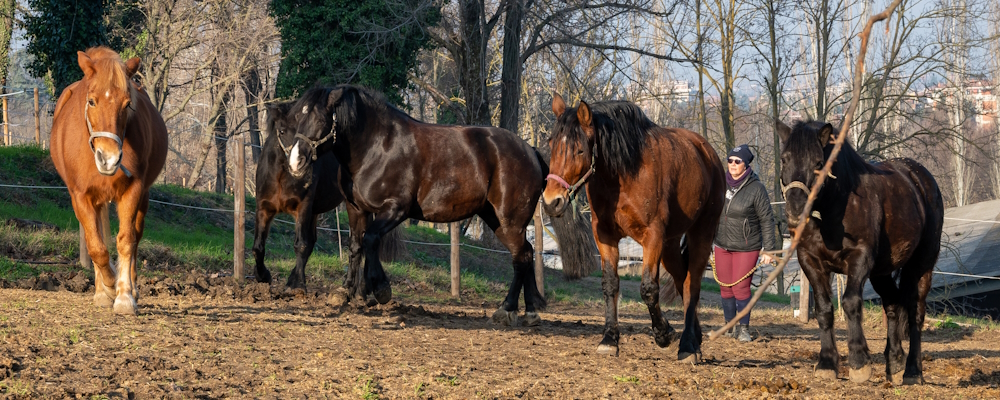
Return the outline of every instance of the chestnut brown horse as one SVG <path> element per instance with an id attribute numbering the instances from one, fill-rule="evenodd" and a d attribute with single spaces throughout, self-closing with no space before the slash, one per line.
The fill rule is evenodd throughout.
<path id="1" fill-rule="evenodd" d="M 680 337 L 678 359 L 698 362 L 702 337 L 697 311 L 701 284 L 724 202 L 725 185 L 723 164 L 706 139 L 689 130 L 658 127 L 636 105 L 626 102 L 580 103 L 576 109 L 568 109 L 560 96 L 555 94 L 552 105 L 556 120 L 549 142 L 552 153 L 548 182 L 542 197 L 546 212 L 555 216 L 561 215 L 576 193 L 585 183 L 592 210 L 592 225 L 602 264 L 602 287 L 606 305 L 604 335 L 598 347 L 598 353 L 617 355 L 620 333 L 618 323 L 619 277 L 618 272 L 619 240 L 628 235 L 643 246 L 643 268 L 640 292 L 651 316 L 653 335 L 658 346 L 667 347 L 676 335 L 659 307 L 659 268 L 661 264 L 672 277 L 678 293 L 683 294 L 684 330 Z M 682 236 L 686 237 L 686 247 L 682 252 Z"/>
<path id="2" fill-rule="evenodd" d="M 511 253 L 514 269 L 514 278 L 504 302 L 494 315 L 496 321 L 507 324 L 516 321 L 520 290 L 524 287 L 525 311 L 524 325 L 534 325 L 540 321 L 536 311 L 546 304 L 535 283 L 532 247 L 526 239 L 526 226 L 531 221 L 548 168 L 534 149 L 510 131 L 494 127 L 424 124 L 390 105 L 380 93 L 356 86 L 343 85 L 330 88 L 315 88 L 306 92 L 293 108 L 300 121 L 288 162 L 291 171 L 307 168 L 313 155 L 333 151 L 342 167 L 341 183 L 347 200 L 351 223 L 351 264 L 346 284 L 353 298 L 371 293 L 381 304 L 391 300 L 391 285 L 376 254 L 383 236 L 407 218 L 436 222 L 452 222 L 479 215 Z"/>
<path id="3" fill-rule="evenodd" d="M 78 53 L 78 64 L 84 74 L 83 78 L 64 89 L 56 105 L 51 136 L 51 157 L 70 194 L 75 213 L 84 231 L 88 251 L 95 268 L 95 304 L 104 307 L 113 306 L 114 313 L 132 315 L 137 314 L 136 252 L 142 233 L 149 200 L 148 190 L 163 169 L 167 152 L 167 132 L 164 122 L 147 95 L 131 78 L 140 66 L 140 58 L 133 58 L 123 63 L 117 53 L 105 47 L 97 47 Z M 98 215 L 111 202 L 116 203 L 120 223 L 117 238 L 118 266 L 112 265 L 102 234 L 102 228 Z"/>
<path id="4" fill-rule="evenodd" d="M 847 281 L 842 302 L 848 324 L 849 378 L 862 383 L 871 377 L 871 358 L 862 326 L 863 301 L 861 297 L 865 281 L 870 279 L 874 289 L 881 297 L 888 324 L 885 350 L 887 382 L 922 383 L 921 332 L 925 315 L 925 303 L 940 250 L 944 210 L 942 196 L 933 176 L 921 165 L 912 159 L 896 159 L 878 164 L 869 164 L 846 142 L 842 148 L 814 203 L 812 215 L 807 221 L 799 221 L 809 191 L 816 179 L 816 171 L 820 170 L 832 153 L 834 129 L 831 124 L 820 121 L 798 122 L 792 129 L 780 122 L 778 132 L 782 142 L 780 175 L 790 229 L 806 223 L 797 251 L 799 261 L 816 294 L 817 321 L 820 329 L 821 352 L 815 370 L 816 376 L 833 379 L 839 374 L 840 357 L 836 349 L 830 279 L 833 272 L 847 275 Z M 902 340 L 909 338 L 909 356 L 902 351 Z"/>
<path id="5" fill-rule="evenodd" d="M 253 251 L 256 263 L 255 275 L 258 282 L 271 283 L 272 277 L 265 264 L 266 243 L 271 224 L 277 213 L 282 212 L 292 215 L 295 220 L 295 234 L 294 249 L 296 256 L 296 263 L 288 278 L 287 287 L 306 289 L 305 267 L 317 241 L 317 216 L 332 210 L 342 203 L 345 198 L 340 185 L 341 167 L 333 153 L 320 154 L 310 167 L 293 174 L 289 169 L 288 159 L 291 154 L 297 126 L 296 113 L 289 112 L 294 102 L 286 102 L 267 106 L 268 113 L 265 127 L 267 137 L 262 147 L 262 156 L 256 170 L 256 221 Z M 392 259 L 402 245 L 398 230 L 392 230 L 383 242 L 380 255 L 384 260 Z"/>

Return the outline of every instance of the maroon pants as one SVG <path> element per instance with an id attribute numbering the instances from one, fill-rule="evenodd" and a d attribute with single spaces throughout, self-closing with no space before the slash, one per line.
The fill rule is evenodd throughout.
<path id="1" fill-rule="evenodd" d="M 743 277 L 756 265 L 760 251 L 738 252 L 732 252 L 717 246 L 714 249 L 716 274 L 721 283 L 731 284 Z M 746 300 L 750 298 L 751 294 L 750 286 L 751 286 L 752 277 L 748 277 L 732 287 L 728 287 L 720 285 L 722 298 L 731 298 L 735 297 L 738 300 Z"/>

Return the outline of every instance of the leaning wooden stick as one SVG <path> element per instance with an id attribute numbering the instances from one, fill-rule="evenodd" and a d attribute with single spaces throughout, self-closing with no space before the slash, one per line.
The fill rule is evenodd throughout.
<path id="1" fill-rule="evenodd" d="M 817 172 L 818 176 L 811 189 L 804 208 L 798 220 L 803 221 L 793 232 L 793 241 L 775 268 L 760 287 L 765 288 L 769 286 L 783 270 L 797 247 L 804 229 L 809 221 L 813 204 L 825 180 L 828 176 L 846 138 L 856 109 L 859 101 L 864 74 L 864 60 L 866 55 L 869 36 L 874 23 L 884 20 L 893 13 L 902 0 L 895 0 L 887 9 L 871 17 L 860 35 L 861 43 L 854 80 L 852 99 L 844 118 L 841 130 L 835 141 L 835 145 L 822 170 Z M 749 313 L 763 294 L 765 290 L 761 289 L 756 292 L 746 307 L 722 327 L 708 334 L 710 340 L 717 338 L 730 329 L 743 317 Z"/>

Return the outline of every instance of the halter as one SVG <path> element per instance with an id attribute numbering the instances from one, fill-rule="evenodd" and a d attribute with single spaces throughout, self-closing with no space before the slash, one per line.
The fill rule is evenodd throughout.
<path id="1" fill-rule="evenodd" d="M 545 180 L 552 179 L 568 190 L 568 195 L 571 200 L 575 197 L 576 192 L 585 184 L 587 179 L 595 172 L 596 158 L 596 143 L 595 143 L 592 151 L 591 168 L 580 178 L 573 185 L 569 185 L 566 180 L 558 175 L 549 173 Z"/>
<path id="2" fill-rule="evenodd" d="M 297 132 L 294 136 L 294 138 L 303 140 L 305 142 L 313 149 L 311 159 L 313 161 L 317 160 L 318 154 L 317 148 L 332 137 L 336 143 L 336 116 L 335 112 L 332 116 L 332 121 L 330 133 L 326 135 L 322 138 L 317 140 L 313 140 L 310 138 Z M 285 146 L 281 138 L 280 133 L 277 137 L 279 145 L 283 150 L 287 158 L 290 158 L 290 153 L 292 146 Z"/>
<path id="3" fill-rule="evenodd" d="M 787 185 L 781 182 L 781 189 L 783 197 L 787 198 L 787 192 L 792 189 L 798 189 L 802 190 L 807 193 L 807 195 L 811 193 L 811 189 L 802 182 L 800 181 L 794 181 Z M 818 210 L 813 210 L 810 215 L 810 216 L 819 220 L 823 220 L 821 214 Z M 827 173 L 829 178 L 836 179 L 838 178 L 831 173 Z M 817 175 L 820 171 L 816 171 Z"/>
<path id="4" fill-rule="evenodd" d="M 119 135 L 105 131 L 94 131 L 88 115 L 90 104 L 89 99 L 85 104 L 85 108 L 84 115 L 87 128 L 90 135 L 89 140 L 89 144 L 92 151 L 96 154 L 96 150 L 93 143 L 95 139 L 101 137 L 110 139 L 115 141 L 120 155 L 118 161 L 118 168 L 122 170 L 126 177 L 131 178 L 132 174 L 122 163 L 122 154 L 123 143 Z M 127 106 L 134 111 L 131 103 Z"/>

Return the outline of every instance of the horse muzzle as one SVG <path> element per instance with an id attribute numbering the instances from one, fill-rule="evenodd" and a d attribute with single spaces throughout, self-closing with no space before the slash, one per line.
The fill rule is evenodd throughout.
<path id="1" fill-rule="evenodd" d="M 116 173 L 120 166 L 122 157 L 121 156 L 121 151 L 116 154 L 110 154 L 110 152 L 106 152 L 100 148 L 94 149 L 94 156 L 96 167 L 99 173 L 106 176 L 112 176 Z"/>
<path id="2" fill-rule="evenodd" d="M 545 212 L 552 217 L 561 217 L 570 202 L 566 196 L 562 194 L 550 198 L 547 196 L 543 196 L 543 200 L 542 205 Z"/>
<path id="3" fill-rule="evenodd" d="M 289 173 L 296 178 L 302 178 L 307 172 L 309 165 L 309 159 L 307 154 L 297 142 L 292 148 L 289 153 L 288 158 Z"/>

